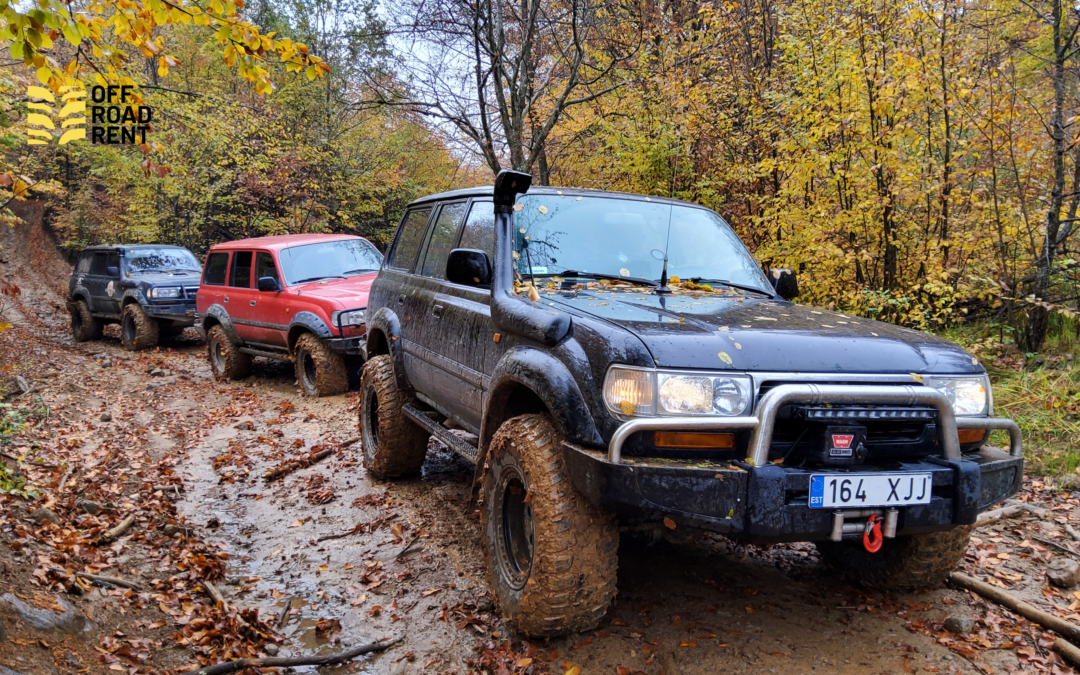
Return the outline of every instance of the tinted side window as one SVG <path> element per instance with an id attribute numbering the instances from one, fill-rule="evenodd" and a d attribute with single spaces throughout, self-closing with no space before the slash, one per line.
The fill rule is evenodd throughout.
<path id="1" fill-rule="evenodd" d="M 233 256 L 232 270 L 230 276 L 229 285 L 233 287 L 244 288 L 251 288 L 251 277 L 253 253 L 249 251 L 235 252 Z"/>
<path id="2" fill-rule="evenodd" d="M 400 227 L 395 246 L 388 265 L 396 269 L 411 270 L 414 264 L 426 231 L 426 224 L 431 211 L 430 207 L 409 212 L 405 217 Z"/>
<path id="3" fill-rule="evenodd" d="M 95 252 L 93 255 L 93 260 L 91 265 L 90 274 L 95 275 L 105 276 L 108 264 L 108 256 L 106 252 Z"/>
<path id="4" fill-rule="evenodd" d="M 109 252 L 107 257 L 106 272 L 103 273 L 108 275 L 108 268 L 116 268 L 116 274 L 120 273 L 119 272 L 119 264 L 120 266 L 119 252 Z"/>
<path id="5" fill-rule="evenodd" d="M 492 202 L 475 202 L 470 211 L 463 231 L 459 248 L 475 249 L 484 251 L 488 256 L 490 262 L 494 263 L 494 211 Z"/>
<path id="6" fill-rule="evenodd" d="M 457 232 L 465 211 L 465 203 L 443 205 L 432 229 L 427 248 L 421 273 L 425 276 L 436 278 L 445 278 L 446 261 L 456 239 Z"/>
<path id="7" fill-rule="evenodd" d="M 93 253 L 83 253 L 79 260 L 75 271 L 79 274 L 85 274 L 89 273 L 91 266 L 91 262 L 93 258 Z"/>
<path id="8" fill-rule="evenodd" d="M 215 252 L 209 254 L 206 262 L 203 283 L 207 285 L 224 285 L 226 280 L 226 274 L 228 266 L 228 252 Z"/>
<path id="9" fill-rule="evenodd" d="M 264 277 L 270 277 L 276 279 L 280 284 L 280 280 L 273 257 L 269 252 L 258 252 L 256 256 L 256 270 L 255 277 L 256 281 Z"/>

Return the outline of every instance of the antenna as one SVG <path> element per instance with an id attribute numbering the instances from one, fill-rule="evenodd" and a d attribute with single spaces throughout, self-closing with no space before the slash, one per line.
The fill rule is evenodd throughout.
<path id="1" fill-rule="evenodd" d="M 670 234 L 674 203 L 669 206 L 669 219 L 666 236 L 662 272 L 659 282 L 659 286 L 654 290 L 658 294 L 669 294 L 673 292 L 668 286 L 668 249 L 670 242 Z M 677 136 L 677 143 L 673 176 L 671 187 L 671 198 L 674 199 L 677 176 L 679 154 L 681 150 L 681 132 Z"/>

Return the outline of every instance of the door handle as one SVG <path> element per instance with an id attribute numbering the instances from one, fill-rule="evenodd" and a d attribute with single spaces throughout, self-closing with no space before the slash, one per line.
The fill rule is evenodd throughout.
<path id="1" fill-rule="evenodd" d="M 440 318 L 444 307 L 441 305 L 434 305 L 432 308 L 432 313 L 436 318 Z"/>
<path id="2" fill-rule="evenodd" d="M 406 294 L 400 294 L 397 299 L 398 304 L 403 304 L 406 298 Z"/>
<path id="3" fill-rule="evenodd" d="M 228 296 L 224 296 L 223 301 L 227 303 L 229 302 L 229 298 Z"/>
<path id="4" fill-rule="evenodd" d="M 256 304 L 256 300 L 250 300 L 249 303 L 250 306 L 255 306 Z"/>

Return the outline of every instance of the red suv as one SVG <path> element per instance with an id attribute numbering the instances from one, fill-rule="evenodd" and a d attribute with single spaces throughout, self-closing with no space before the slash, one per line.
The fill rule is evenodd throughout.
<path id="1" fill-rule="evenodd" d="M 199 329 L 207 341 L 212 370 L 218 379 L 240 380 L 251 373 L 253 356 L 294 361 L 297 379 L 305 393 L 314 397 L 341 394 L 348 388 L 347 357 L 361 356 L 360 343 L 366 334 L 365 313 L 369 291 L 384 258 L 365 238 L 346 235 L 282 235 L 234 241 L 213 246 L 206 258 L 197 298 L 197 315 L 203 320 Z"/>

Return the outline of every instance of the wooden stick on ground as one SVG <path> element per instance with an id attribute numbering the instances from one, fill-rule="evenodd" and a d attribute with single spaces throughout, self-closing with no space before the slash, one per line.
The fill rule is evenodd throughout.
<path id="1" fill-rule="evenodd" d="M 220 603 L 227 612 L 229 606 L 228 604 L 218 589 L 209 581 L 204 580 L 199 583 L 206 589 L 208 593 L 216 603 Z"/>
<path id="2" fill-rule="evenodd" d="M 1064 637 L 1074 641 L 1080 641 L 1080 626 L 1064 620 L 1041 610 L 1021 600 L 1001 589 L 976 579 L 960 572 L 954 572 L 949 575 L 949 579 L 953 584 L 972 591 L 1005 607 L 1019 614 L 1029 620 Z"/>
<path id="3" fill-rule="evenodd" d="M 123 535 L 135 522 L 136 518 L 134 514 L 131 514 L 115 527 L 102 535 L 98 542 L 99 545 L 108 543 Z"/>
<path id="4" fill-rule="evenodd" d="M 1016 505 L 1007 506 L 980 514 L 977 519 L 976 528 L 984 527 L 1000 521 L 1001 520 L 1023 514 L 1027 512 L 1023 505 L 1015 504 Z"/>
<path id="5" fill-rule="evenodd" d="M 358 656 L 377 651 L 383 651 L 404 639 L 400 636 L 389 640 L 371 643 L 343 651 L 336 654 L 322 656 L 247 658 L 221 663 L 187 672 L 181 675 L 221 675 L 249 668 L 275 668 L 313 665 L 317 666 L 338 664 L 346 662 Z"/>
<path id="6" fill-rule="evenodd" d="M 1071 663 L 1075 666 L 1080 666 L 1080 648 L 1078 648 L 1062 638 L 1055 639 L 1055 648 L 1063 658 Z"/>
<path id="7" fill-rule="evenodd" d="M 80 572 L 76 572 L 75 576 L 92 581 L 106 583 L 135 590 L 140 590 L 140 586 L 136 583 L 113 577 L 97 575 Z"/>
<path id="8" fill-rule="evenodd" d="M 266 482 L 271 482 L 299 469 L 307 467 L 328 456 L 334 452 L 334 448 L 326 448 L 311 453 L 307 456 L 281 464 L 268 470 L 264 473 L 263 477 Z"/>
<path id="9" fill-rule="evenodd" d="M 1069 547 L 1065 545 L 1046 538 L 1032 535 L 1031 538 L 1034 540 L 1057 549 L 1074 557 L 1078 557 L 1076 552 Z"/>

